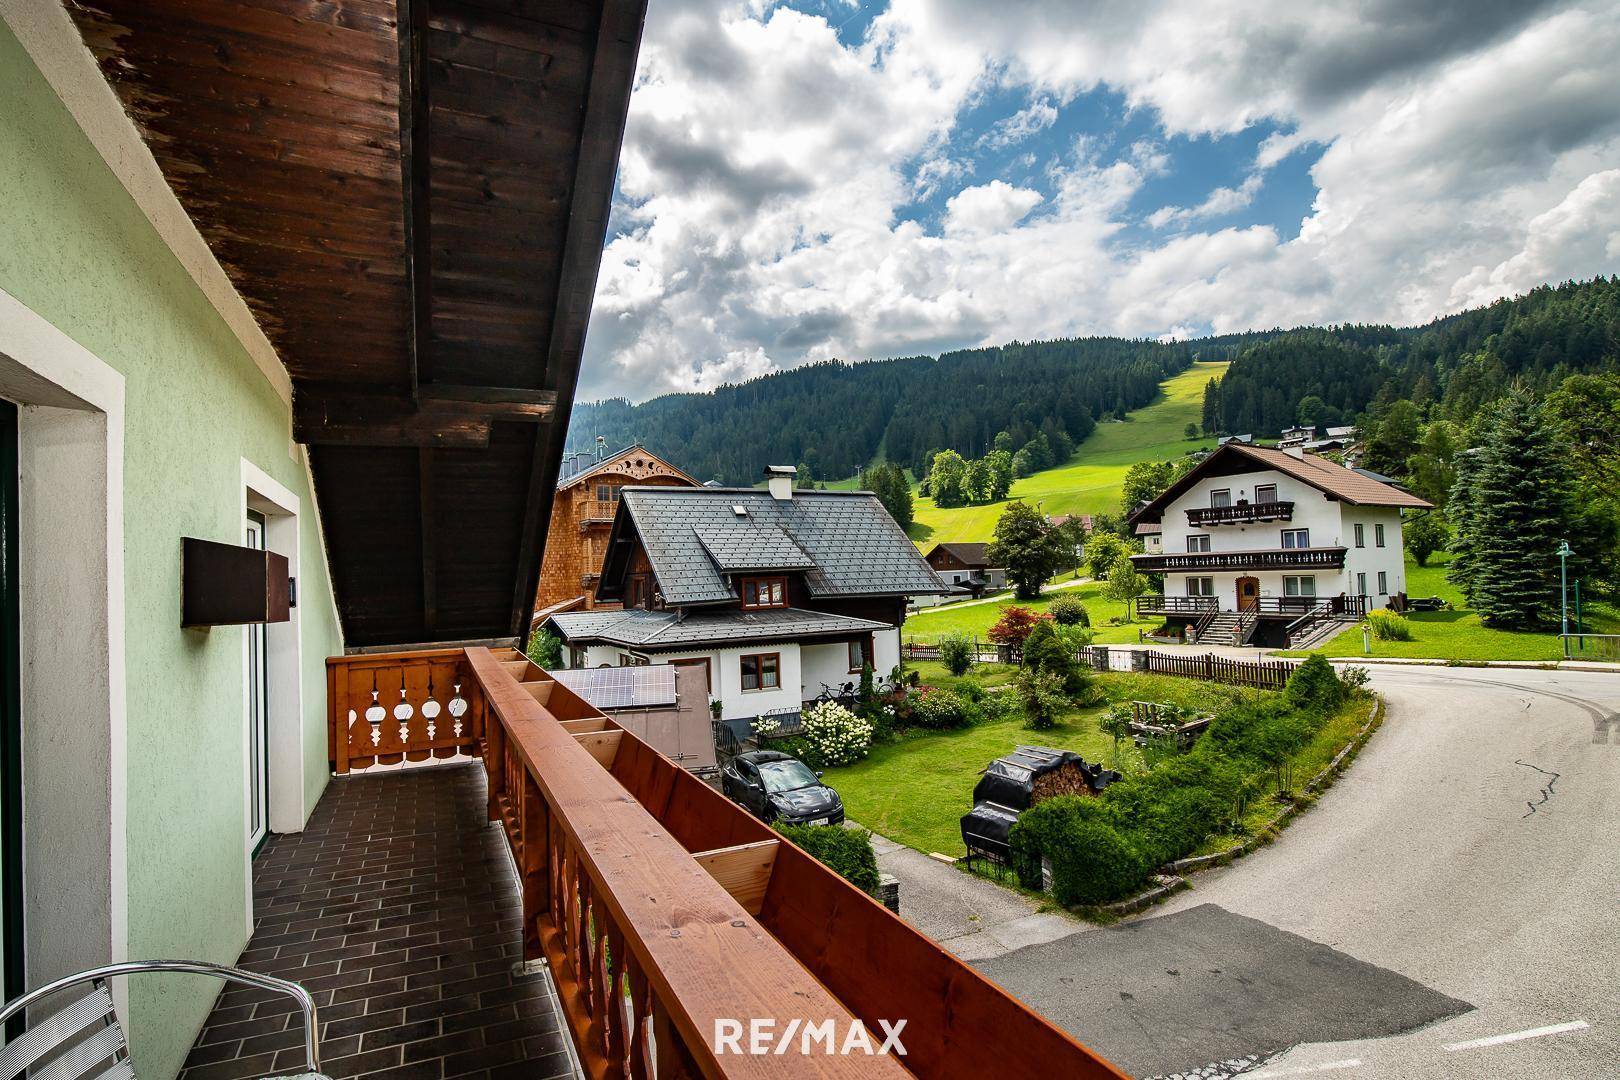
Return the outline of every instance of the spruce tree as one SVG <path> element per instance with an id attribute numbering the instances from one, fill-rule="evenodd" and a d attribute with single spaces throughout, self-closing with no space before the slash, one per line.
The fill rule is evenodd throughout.
<path id="1" fill-rule="evenodd" d="M 1459 471 L 1458 486 L 1470 505 L 1458 527 L 1463 565 L 1459 582 L 1487 626 L 1511 629 L 1543 628 L 1556 622 L 1558 607 L 1558 564 L 1553 552 L 1571 525 L 1571 471 L 1567 451 L 1544 416 L 1543 406 L 1527 390 L 1514 390 L 1495 411 L 1478 452 Z"/>

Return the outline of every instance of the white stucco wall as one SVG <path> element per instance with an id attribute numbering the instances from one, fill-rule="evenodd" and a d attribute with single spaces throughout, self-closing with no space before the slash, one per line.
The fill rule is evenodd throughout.
<path id="1" fill-rule="evenodd" d="M 795 709 L 821 693 L 824 683 L 836 689 L 846 682 L 859 682 L 859 672 L 849 672 L 847 642 L 801 646 L 796 641 L 745 645 L 733 648 L 651 653 L 643 654 L 650 664 L 663 664 L 685 659 L 708 658 L 712 685 L 711 696 L 722 701 L 722 718 L 751 717 L 765 713 Z M 742 691 L 740 656 L 773 652 L 781 656 L 781 686 L 775 690 Z M 900 634 L 896 627 L 873 634 L 874 671 L 881 680 L 899 664 Z M 585 647 L 584 667 L 618 666 L 635 651 L 615 646 L 593 645 Z"/>

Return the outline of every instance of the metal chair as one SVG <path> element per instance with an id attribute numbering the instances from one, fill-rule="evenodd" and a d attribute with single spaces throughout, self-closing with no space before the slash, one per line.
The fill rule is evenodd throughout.
<path id="1" fill-rule="evenodd" d="M 0 1008 L 0 1030 L 32 1005 L 73 986 L 89 982 L 91 989 L 60 1009 L 29 1023 L 26 1030 L 0 1048 L 0 1080 L 13 1080 L 24 1076 L 54 1080 L 135 1080 L 126 1040 L 116 1014 L 107 980 L 112 977 L 155 972 L 201 974 L 268 990 L 294 998 L 304 1017 L 305 1074 L 319 1076 L 317 1012 L 311 995 L 296 983 L 226 966 L 194 961 L 160 960 L 113 964 L 70 975 L 21 996 Z"/>

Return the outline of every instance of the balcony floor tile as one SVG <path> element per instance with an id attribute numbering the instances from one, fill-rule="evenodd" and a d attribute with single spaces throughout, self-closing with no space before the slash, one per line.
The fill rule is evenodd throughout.
<path id="1" fill-rule="evenodd" d="M 323 1068 L 333 1076 L 415 1077 L 487 1076 L 491 1068 L 536 1079 L 574 1076 L 554 995 L 545 977 L 514 974 L 522 953 L 515 920 L 521 901 L 500 830 L 486 822 L 486 790 L 482 766 L 466 764 L 333 779 L 303 834 L 273 835 L 253 864 L 256 923 L 242 966 L 302 983 L 313 993 L 320 1014 Z M 181 1074 L 182 1080 L 228 1080 L 300 1071 L 303 1051 L 287 1001 L 250 988 L 230 986 L 222 993 Z"/>

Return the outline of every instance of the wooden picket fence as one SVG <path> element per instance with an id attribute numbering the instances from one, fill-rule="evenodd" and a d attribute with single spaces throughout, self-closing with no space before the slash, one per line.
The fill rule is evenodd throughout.
<path id="1" fill-rule="evenodd" d="M 1208 681 L 1259 689 L 1280 690 L 1286 686 L 1288 679 L 1299 664 L 1285 661 L 1243 661 L 1228 659 L 1211 653 L 1200 656 L 1187 656 L 1163 653 L 1155 650 L 1146 650 L 1146 670 L 1155 673 L 1202 679 Z"/>
<path id="2" fill-rule="evenodd" d="M 975 638 L 973 644 L 974 662 L 979 663 L 1019 663 L 1019 655 L 1017 647 L 1002 645 L 992 642 L 981 641 Z M 906 660 L 940 660 L 940 649 L 938 643 L 907 641 L 902 644 L 902 657 Z"/>

